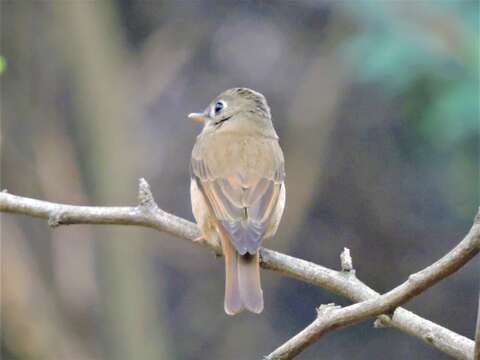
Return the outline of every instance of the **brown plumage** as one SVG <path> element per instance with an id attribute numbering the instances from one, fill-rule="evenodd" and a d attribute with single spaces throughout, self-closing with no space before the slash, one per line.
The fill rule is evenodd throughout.
<path id="1" fill-rule="evenodd" d="M 192 210 L 205 238 L 212 243 L 221 244 L 225 258 L 225 313 L 232 315 L 245 309 L 259 314 L 263 309 L 263 295 L 261 287 L 258 250 L 263 240 L 272 237 L 277 229 L 282 215 L 285 202 L 284 167 L 284 159 L 271 119 L 270 110 L 263 95 L 247 88 L 234 88 L 221 93 L 203 113 L 190 114 L 189 117 L 205 123 L 202 133 L 198 136 L 192 152 L 191 169 L 192 176 L 191 185 Z"/>

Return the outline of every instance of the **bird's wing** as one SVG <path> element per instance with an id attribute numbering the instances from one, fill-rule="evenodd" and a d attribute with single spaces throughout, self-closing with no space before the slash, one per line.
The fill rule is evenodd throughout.
<path id="1" fill-rule="evenodd" d="M 213 153 L 206 154 L 199 151 L 193 153 L 191 165 L 192 176 L 205 198 L 211 210 L 225 231 L 240 255 L 256 253 L 270 224 L 272 215 L 276 207 L 285 176 L 283 156 L 277 142 L 271 140 L 266 144 L 257 144 L 259 148 L 253 156 L 258 155 L 258 158 L 243 162 L 239 159 L 231 159 L 231 163 L 222 163 Z M 252 162 L 257 161 L 259 165 L 251 167 Z"/>

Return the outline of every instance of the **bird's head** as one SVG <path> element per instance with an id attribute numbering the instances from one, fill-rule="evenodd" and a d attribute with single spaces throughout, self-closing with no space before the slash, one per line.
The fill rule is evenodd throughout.
<path id="1" fill-rule="evenodd" d="M 232 88 L 223 92 L 215 98 L 203 112 L 199 113 L 191 113 L 188 117 L 198 122 L 204 123 L 204 128 L 202 133 L 219 131 L 256 132 L 271 136 L 276 136 L 271 120 L 270 109 L 265 98 L 262 94 L 247 88 Z"/>

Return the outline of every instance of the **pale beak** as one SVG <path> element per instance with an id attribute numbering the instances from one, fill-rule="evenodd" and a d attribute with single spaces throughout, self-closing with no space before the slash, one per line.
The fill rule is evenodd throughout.
<path id="1" fill-rule="evenodd" d="M 187 116 L 191 119 L 197 122 L 203 123 L 204 122 L 205 122 L 208 117 L 205 113 L 191 113 Z"/>

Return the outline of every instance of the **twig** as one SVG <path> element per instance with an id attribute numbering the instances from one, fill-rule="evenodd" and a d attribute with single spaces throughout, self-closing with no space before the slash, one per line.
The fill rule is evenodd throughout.
<path id="1" fill-rule="evenodd" d="M 475 344 L 473 360 L 480 360 L 480 290 L 479 293 L 479 301 L 477 313 L 476 331 L 475 334 Z"/>
<path id="2" fill-rule="evenodd" d="M 221 249 L 214 247 L 202 239 L 198 240 L 201 234 L 197 226 L 191 222 L 168 213 L 158 208 L 140 205 L 131 207 L 97 207 L 64 205 L 17 196 L 4 192 L 0 194 L 0 212 L 17 213 L 40 218 L 49 219 L 52 226 L 72 224 L 107 224 L 130 225 L 149 227 L 193 242 L 221 254 Z M 261 249 L 262 267 L 313 285 L 324 288 L 349 299 L 355 302 L 360 302 L 380 295 L 358 279 L 353 272 L 338 272 L 316 264 L 267 249 Z M 469 359 L 473 357 L 474 345 L 473 341 L 419 316 L 403 308 L 397 308 L 392 316 L 384 315 L 379 316 L 382 325 L 396 328 L 429 344 L 441 351 L 453 357 L 461 359 Z M 149 187 L 146 183 L 140 186 Z"/>
<path id="3" fill-rule="evenodd" d="M 345 272 L 351 271 L 353 270 L 353 266 L 352 259 L 350 253 L 350 249 L 345 247 L 340 256 L 341 264 L 341 270 Z"/>
<path id="4" fill-rule="evenodd" d="M 480 223 L 476 219 L 470 231 L 458 245 L 436 262 L 422 270 L 409 276 L 408 280 L 385 294 L 344 308 L 329 308 L 329 312 L 319 312 L 317 317 L 310 325 L 278 348 L 265 358 L 270 360 L 289 359 L 293 358 L 327 333 L 346 326 L 355 324 L 374 316 L 387 313 L 416 296 L 459 269 L 464 265 L 480 251 Z"/>

